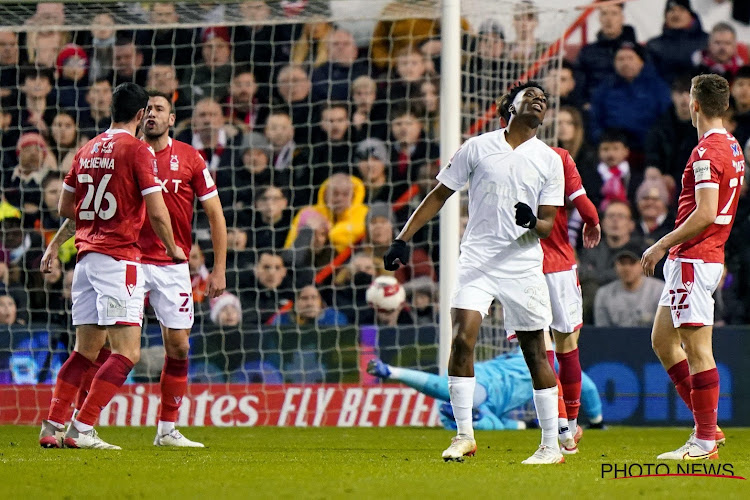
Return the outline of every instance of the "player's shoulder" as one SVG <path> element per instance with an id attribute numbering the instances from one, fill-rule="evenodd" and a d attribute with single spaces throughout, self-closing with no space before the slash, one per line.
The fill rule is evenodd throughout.
<path id="1" fill-rule="evenodd" d="M 742 156 L 742 149 L 735 137 L 732 134 L 725 131 L 711 131 L 700 138 L 698 145 L 694 148 L 693 153 L 699 159 L 701 159 L 719 156 L 729 158 Z"/>
<path id="2" fill-rule="evenodd" d="M 562 167 L 565 159 L 564 155 L 555 149 L 559 149 L 567 153 L 567 151 L 561 148 L 553 148 L 549 146 L 539 138 L 535 137 L 531 139 L 530 138 L 533 155 L 544 163 L 552 168 Z"/>

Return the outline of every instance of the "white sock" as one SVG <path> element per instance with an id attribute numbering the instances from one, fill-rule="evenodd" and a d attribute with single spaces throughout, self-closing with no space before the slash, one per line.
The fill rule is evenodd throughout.
<path id="1" fill-rule="evenodd" d="M 577 418 L 573 419 L 569 419 L 568 422 L 569 430 L 574 437 L 577 431 Z"/>
<path id="2" fill-rule="evenodd" d="M 697 445 L 704 450 L 704 451 L 709 452 L 713 450 L 716 444 L 715 440 L 706 440 L 700 439 L 696 437 L 697 438 L 693 438 L 693 443 Z"/>
<path id="3" fill-rule="evenodd" d="M 558 434 L 557 423 L 558 425 L 558 389 L 556 385 L 549 388 L 533 391 L 533 398 L 539 423 L 542 430 L 542 437 L 541 444 L 554 449 L 559 449 L 557 433 Z"/>
<path id="4" fill-rule="evenodd" d="M 82 432 L 87 432 L 93 429 L 93 426 L 83 423 L 80 422 L 74 419 L 73 424 L 78 431 L 84 433 Z"/>
<path id="5" fill-rule="evenodd" d="M 58 422 L 50 420 L 47 421 L 54 426 L 59 430 L 64 430 L 65 425 Z"/>
<path id="6" fill-rule="evenodd" d="M 158 421 L 157 432 L 158 436 L 163 436 L 172 432 L 175 428 L 175 422 Z"/>
<path id="7" fill-rule="evenodd" d="M 449 376 L 449 385 L 450 399 L 457 427 L 457 432 L 458 436 L 474 439 L 474 432 L 472 422 L 472 409 L 474 396 L 475 382 L 475 377 L 469 377 Z"/>
<path id="8" fill-rule="evenodd" d="M 567 418 L 558 418 L 558 428 L 559 440 L 562 442 L 573 438 L 569 425 Z"/>

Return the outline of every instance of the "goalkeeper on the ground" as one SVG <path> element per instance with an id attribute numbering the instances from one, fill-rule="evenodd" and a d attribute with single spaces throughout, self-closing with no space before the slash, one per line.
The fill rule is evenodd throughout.
<path id="1" fill-rule="evenodd" d="M 526 422 L 511 418 L 511 412 L 529 403 L 534 398 L 531 377 L 520 349 L 516 349 L 484 362 L 475 363 L 476 386 L 474 391 L 473 410 L 474 416 L 473 427 L 478 430 L 514 430 L 526 428 Z M 385 380 L 400 382 L 438 400 L 448 402 L 450 399 L 447 378 L 426 372 L 387 365 L 379 359 L 369 361 L 367 373 Z M 602 427 L 602 405 L 598 390 L 592 380 L 584 373 L 582 377 L 582 389 L 581 400 L 584 412 L 593 426 Z M 440 407 L 441 421 L 447 429 L 456 429 L 450 405 L 445 404 Z"/>

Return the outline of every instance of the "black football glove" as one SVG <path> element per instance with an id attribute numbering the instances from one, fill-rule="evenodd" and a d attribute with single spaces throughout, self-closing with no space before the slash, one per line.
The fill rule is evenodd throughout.
<path id="1" fill-rule="evenodd" d="M 395 271 L 399 269 L 399 265 L 398 261 L 405 265 L 407 264 L 409 260 L 410 250 L 405 241 L 398 239 L 394 239 L 388 250 L 383 257 L 384 261 L 384 268 L 389 271 Z"/>
<path id="2" fill-rule="evenodd" d="M 536 227 L 537 221 L 537 217 L 533 213 L 532 209 L 526 204 L 522 202 L 518 202 L 514 207 L 516 210 L 515 216 L 515 220 L 516 224 L 520 226 L 528 229 L 532 229 Z"/>

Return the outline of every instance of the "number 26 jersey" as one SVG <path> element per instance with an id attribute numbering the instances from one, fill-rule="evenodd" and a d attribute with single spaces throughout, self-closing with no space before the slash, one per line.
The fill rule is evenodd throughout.
<path id="1" fill-rule="evenodd" d="M 733 136 L 724 129 L 712 129 L 701 137 L 698 144 L 693 150 L 682 177 L 683 187 L 678 200 L 678 212 L 675 228 L 680 227 L 697 207 L 696 192 L 701 189 L 718 189 L 718 202 L 717 213 L 713 223 L 697 236 L 670 249 L 669 258 L 695 262 L 724 263 L 724 248 L 733 224 L 744 180 L 745 162 L 741 147 Z"/>
<path id="2" fill-rule="evenodd" d="M 75 193 L 76 231 L 75 240 L 78 260 L 89 252 L 104 254 L 119 260 L 140 262 L 141 252 L 137 242 L 145 217 L 144 195 L 162 190 L 156 175 L 155 155 L 148 145 L 137 139 L 126 130 L 110 129 L 86 143 L 76 154 L 71 169 L 65 177 L 63 188 L 67 191 Z"/>

